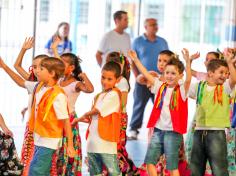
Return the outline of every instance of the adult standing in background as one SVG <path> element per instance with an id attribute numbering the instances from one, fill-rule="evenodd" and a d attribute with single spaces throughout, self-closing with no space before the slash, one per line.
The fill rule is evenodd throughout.
<path id="1" fill-rule="evenodd" d="M 62 22 L 58 25 L 56 33 L 52 36 L 45 46 L 45 51 L 49 56 L 53 56 L 53 53 L 51 48 L 51 44 L 52 44 L 54 39 L 57 38 L 61 39 L 60 40 L 60 42 L 57 47 L 58 54 L 60 55 L 64 53 L 70 53 L 72 50 L 72 43 L 69 39 L 69 33 L 70 27 L 69 23 L 65 22 Z"/>
<path id="2" fill-rule="evenodd" d="M 166 50 L 168 49 L 168 45 L 166 40 L 163 38 L 156 35 L 158 28 L 157 20 L 153 18 L 149 18 L 145 20 L 144 25 L 145 29 L 145 33 L 134 40 L 132 47 L 136 52 L 138 57 L 143 65 L 150 71 L 151 70 L 158 72 L 159 72 L 157 68 L 157 62 L 158 56 L 161 51 Z M 154 96 L 145 85 L 142 85 L 136 82 L 135 85 L 133 96 L 134 96 L 133 111 L 130 124 L 130 133 L 128 139 L 131 139 L 136 140 L 139 132 L 139 128 L 141 128 L 142 124 L 144 111 L 147 103 L 150 97 L 154 102 Z M 134 64 L 133 65 L 133 71 L 136 78 L 140 73 Z"/>
<path id="3" fill-rule="evenodd" d="M 105 34 L 102 39 L 99 46 L 98 50 L 96 54 L 96 57 L 98 65 L 101 67 L 105 64 L 106 59 L 105 59 L 108 53 L 116 51 L 119 52 L 123 53 L 126 57 L 127 55 L 128 50 L 130 50 L 131 46 L 130 36 L 124 31 L 128 26 L 128 17 L 127 12 L 123 11 L 116 11 L 113 15 L 114 20 L 116 28 L 111 31 Z"/>

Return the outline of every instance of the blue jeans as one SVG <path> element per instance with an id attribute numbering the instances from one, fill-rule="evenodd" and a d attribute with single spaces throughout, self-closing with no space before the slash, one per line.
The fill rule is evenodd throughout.
<path id="1" fill-rule="evenodd" d="M 191 154 L 190 166 L 191 168 L 192 176 L 200 176 L 204 175 L 206 167 L 206 161 L 208 160 L 210 164 L 211 169 L 214 176 L 228 176 L 229 174 L 227 168 L 228 168 L 227 155 L 226 135 L 224 130 L 196 130 L 194 133 L 193 140 L 193 144 Z"/>
<path id="2" fill-rule="evenodd" d="M 50 149 L 45 147 L 35 146 L 34 151 L 34 155 L 32 160 L 30 164 L 29 174 L 27 175 L 32 176 L 50 176 L 50 172 L 52 159 L 52 156 L 55 151 L 56 150 Z"/>
<path id="3" fill-rule="evenodd" d="M 152 99 L 152 102 L 154 102 L 154 96 L 146 86 L 147 85 L 141 85 L 137 83 L 135 83 L 135 86 L 133 94 L 134 99 L 133 108 L 133 112 L 131 118 L 130 126 L 131 130 L 137 130 L 142 127 L 143 117 L 144 111 L 147 103 L 150 98 Z"/>
<path id="4" fill-rule="evenodd" d="M 105 165 L 108 171 L 109 175 L 110 176 L 117 176 L 121 173 L 120 172 L 118 164 L 117 155 L 115 154 L 96 153 L 88 153 L 88 155 L 89 171 L 91 176 L 102 174 L 102 170 L 103 164 Z"/>
<path id="5" fill-rule="evenodd" d="M 165 154 L 167 163 L 167 167 L 165 167 L 169 170 L 173 170 L 178 169 L 179 154 L 179 150 L 181 143 L 183 139 L 182 135 L 173 131 L 163 131 L 159 129 L 155 128 L 154 131 L 151 141 L 148 147 L 144 162 L 147 164 L 151 164 L 156 165 L 162 154 Z"/>

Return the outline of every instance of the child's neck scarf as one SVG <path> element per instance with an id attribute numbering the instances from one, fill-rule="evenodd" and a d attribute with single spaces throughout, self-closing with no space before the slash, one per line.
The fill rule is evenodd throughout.
<path id="1" fill-rule="evenodd" d="M 223 102 L 223 85 L 216 85 L 214 92 L 214 98 L 213 96 L 214 104 L 217 103 L 221 104 L 222 106 Z M 197 105 L 200 105 L 202 102 L 203 96 L 203 92 L 205 87 L 207 83 L 205 80 L 204 82 L 202 81 L 198 84 L 197 97 L 197 102 L 196 100 Z"/>
<path id="2" fill-rule="evenodd" d="M 180 91 L 179 86 L 180 85 L 175 86 L 173 91 L 172 94 L 170 102 L 170 109 L 173 110 L 176 108 L 178 111 L 179 105 L 178 100 L 180 95 Z M 157 102 L 155 106 L 157 108 L 162 109 L 164 99 L 166 92 L 168 86 L 167 83 L 163 83 L 161 87 L 160 88 L 159 97 L 156 98 L 158 98 Z"/>

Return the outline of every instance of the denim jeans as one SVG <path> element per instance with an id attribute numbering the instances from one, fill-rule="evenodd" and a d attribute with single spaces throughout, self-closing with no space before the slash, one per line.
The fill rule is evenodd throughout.
<path id="1" fill-rule="evenodd" d="M 120 172 L 118 164 L 117 155 L 115 154 L 96 153 L 95 153 L 88 153 L 88 157 L 89 169 L 90 175 L 93 176 L 102 174 L 102 171 L 103 163 L 106 167 L 108 171 L 109 175 L 110 176 L 117 176 L 121 173 Z"/>
<path id="2" fill-rule="evenodd" d="M 179 150 L 181 143 L 183 139 L 182 135 L 173 131 L 163 131 L 159 129 L 155 128 L 154 131 L 151 141 L 148 147 L 145 159 L 145 163 L 148 164 L 152 164 L 156 165 L 156 164 L 160 157 L 163 153 L 165 154 L 167 163 L 167 167 L 165 167 L 169 170 L 173 170 L 178 169 L 179 154 Z"/>
<path id="3" fill-rule="evenodd" d="M 211 169 L 214 176 L 228 176 L 229 174 L 227 168 L 228 170 L 227 153 L 227 148 L 225 131 L 223 130 L 197 130 L 194 132 L 193 141 L 193 145 L 191 153 L 190 167 L 191 167 L 192 176 L 203 176 L 205 172 L 206 166 L 206 161 L 208 160 L 210 164 Z"/>
<path id="4" fill-rule="evenodd" d="M 30 165 L 29 174 L 27 175 L 32 176 L 50 176 L 50 172 L 52 159 L 52 156 L 55 151 L 56 150 L 50 149 L 45 147 L 35 146 L 34 150 L 34 155 Z"/>

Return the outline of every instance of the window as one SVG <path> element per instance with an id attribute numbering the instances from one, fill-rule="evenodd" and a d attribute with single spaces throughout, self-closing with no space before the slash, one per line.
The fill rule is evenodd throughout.
<path id="1" fill-rule="evenodd" d="M 220 44 L 221 39 L 221 35 L 223 20 L 223 7 L 217 6 L 207 6 L 205 10 L 205 17 L 204 34 L 204 43 L 208 43 L 216 45 Z"/>
<path id="2" fill-rule="evenodd" d="M 200 41 L 200 30 L 201 6 L 199 5 L 193 5 L 189 4 L 191 5 L 185 5 L 183 6 L 182 15 L 182 35 L 182 41 L 187 42 L 192 42 L 199 43 Z"/>
<path id="3" fill-rule="evenodd" d="M 80 1 L 79 8 L 79 23 L 82 24 L 88 24 L 88 14 L 89 2 L 87 1 Z"/>
<path id="4" fill-rule="evenodd" d="M 49 17 L 49 7 L 50 3 L 49 5 L 49 0 L 41 0 L 40 3 L 40 21 L 45 22 L 47 22 Z"/>

